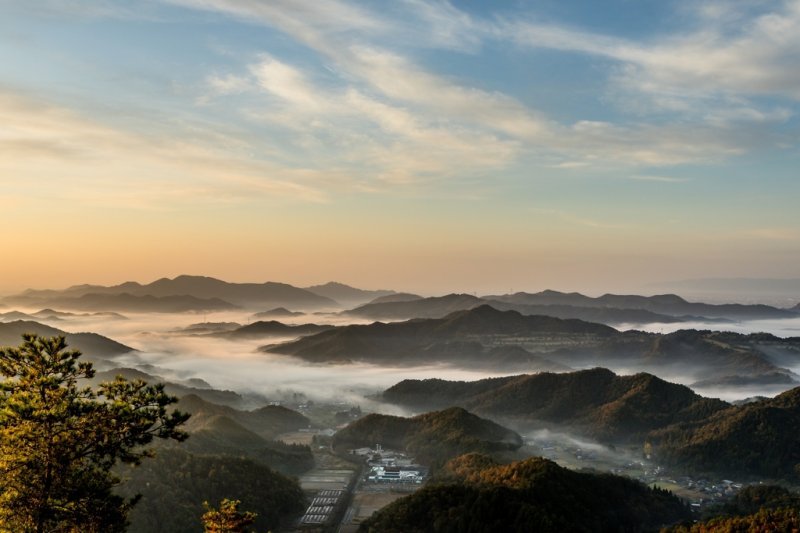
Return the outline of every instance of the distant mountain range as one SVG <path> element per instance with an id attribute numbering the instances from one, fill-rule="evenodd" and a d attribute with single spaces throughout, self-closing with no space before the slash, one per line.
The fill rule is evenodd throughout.
<path id="1" fill-rule="evenodd" d="M 107 311 L 171 313 L 190 312 L 202 312 L 232 310 L 238 307 L 218 298 L 199 298 L 188 295 L 163 296 L 141 295 L 134 295 L 127 293 L 116 294 L 94 293 L 89 293 L 76 297 L 54 297 L 41 301 L 46 304 L 74 310 L 93 311 L 100 310 Z"/>
<path id="2" fill-rule="evenodd" d="M 259 320 L 264 319 L 285 318 L 290 317 L 301 316 L 306 313 L 301 312 L 291 311 L 283 307 L 279 307 L 270 310 L 256 313 L 251 316 Z"/>
<path id="3" fill-rule="evenodd" d="M 653 283 L 649 287 L 653 289 L 676 291 L 683 293 L 707 297 L 727 298 L 734 301 L 744 298 L 748 300 L 754 299 L 763 300 L 782 300 L 788 297 L 800 299 L 800 278 L 779 279 L 775 278 L 701 278 Z"/>
<path id="4" fill-rule="evenodd" d="M 464 311 L 458 311 L 439 319 L 418 319 L 402 322 L 344 326 L 283 344 L 262 347 L 263 351 L 292 355 L 314 362 L 335 362 L 360 361 L 380 364 L 409 365 L 440 363 L 463 367 L 475 367 L 501 371 L 536 371 L 579 366 L 606 366 L 654 372 L 671 371 L 699 380 L 731 376 L 756 376 L 777 372 L 793 375 L 779 364 L 797 361 L 800 339 L 781 339 L 768 334 L 748 335 L 708 331 L 682 330 L 668 335 L 636 331 L 620 332 L 608 326 L 572 319 L 522 315 L 515 311 L 500 311 L 486 304 Z"/>
<path id="5" fill-rule="evenodd" d="M 128 318 L 118 313 L 110 312 L 76 313 L 58 311 L 51 309 L 44 309 L 31 313 L 25 313 L 13 310 L 6 312 L 0 312 L 0 321 L 7 322 L 9 321 L 22 320 L 34 321 L 45 320 L 52 322 L 58 322 L 72 318 L 98 318 L 118 320 L 124 320 Z"/>
<path id="6" fill-rule="evenodd" d="M 509 464 L 500 464 L 483 455 L 469 454 L 457 458 L 448 463 L 437 476 L 437 481 L 379 510 L 361 525 L 359 532 L 380 532 L 429 533 L 463 531 L 486 532 L 567 532 L 658 531 L 661 527 L 690 519 L 691 513 L 682 501 L 667 491 L 652 489 L 635 480 L 615 475 L 571 471 L 545 459 L 531 458 Z"/>
<path id="7" fill-rule="evenodd" d="M 56 307 L 85 311 L 131 311 L 148 312 L 217 311 L 241 307 L 249 309 L 276 308 L 271 311 L 263 311 L 254 318 L 279 318 L 293 315 L 299 311 L 330 310 L 343 307 L 350 308 L 346 315 L 382 320 L 398 320 L 414 318 L 441 318 L 452 312 L 489 304 L 500 310 L 516 310 L 524 314 L 579 319 L 613 325 L 627 324 L 631 325 L 659 322 L 668 323 L 703 320 L 712 321 L 793 318 L 800 316 L 800 305 L 787 309 L 758 304 L 723 304 L 717 305 L 688 301 L 674 294 L 648 296 L 608 294 L 595 298 L 576 293 L 566 293 L 548 290 L 537 293 L 520 293 L 479 297 L 468 294 L 455 294 L 439 297 L 424 298 L 418 295 L 387 290 L 365 290 L 334 282 L 302 288 L 282 283 L 233 283 L 209 277 L 182 275 L 174 278 L 163 278 L 147 284 L 132 281 L 113 286 L 91 285 L 76 285 L 63 290 L 29 290 L 5 298 L 3 303 L 27 307 Z"/>
<path id="8" fill-rule="evenodd" d="M 183 275 L 172 279 L 163 278 L 148 284 L 128 282 L 113 286 L 85 285 L 74 286 L 64 290 L 28 290 L 18 295 L 7 297 L 4 301 L 19 305 L 34 306 L 49 305 L 74 309 L 97 309 L 96 305 L 103 309 L 123 310 L 130 306 L 143 311 L 166 311 L 183 310 L 206 311 L 231 309 L 236 307 L 263 308 L 269 306 L 281 306 L 307 309 L 334 308 L 339 305 L 329 298 L 287 284 L 270 282 L 262 283 L 232 283 L 209 277 Z"/>
<path id="9" fill-rule="evenodd" d="M 395 292 L 390 290 L 365 290 L 356 288 L 337 282 L 329 282 L 325 284 L 306 287 L 305 290 L 315 294 L 332 300 L 346 307 L 362 304 L 373 300 L 377 298 L 395 294 Z"/>
<path id="10" fill-rule="evenodd" d="M 259 321 L 239 327 L 230 331 L 226 331 L 214 333 L 211 335 L 235 339 L 246 339 L 267 337 L 274 336 L 300 336 L 314 334 L 332 329 L 334 326 L 327 325 L 309 324 L 290 325 L 284 324 L 278 321 L 270 320 L 272 321 Z"/>
<path id="11" fill-rule="evenodd" d="M 458 407 L 453 407 L 442 411 L 432 412 L 409 418 L 376 414 L 371 414 L 355 421 L 334 435 L 332 444 L 335 449 L 342 450 L 364 447 L 373 447 L 380 443 L 383 448 L 407 451 L 423 464 L 438 465 L 461 454 L 473 452 L 489 453 L 516 450 L 522 445 L 522 439 L 518 434 L 491 421 L 483 419 Z"/>
<path id="12" fill-rule="evenodd" d="M 630 376 L 618 376 L 606 369 L 597 369 L 558 374 L 546 373 L 495 378 L 469 382 L 434 379 L 422 380 L 405 380 L 386 390 L 382 396 L 385 401 L 417 409 L 440 409 L 447 406 L 460 406 L 473 412 L 520 427 L 558 426 L 607 442 L 638 441 L 649 432 L 678 422 L 703 420 L 712 414 L 730 406 L 723 401 L 701 397 L 685 386 L 666 382 L 652 375 L 643 373 Z"/>
<path id="13" fill-rule="evenodd" d="M 595 298 L 576 293 L 563 293 L 555 291 L 544 291 L 536 294 L 518 293 L 511 295 L 487 296 L 486 299 L 526 305 L 569 305 L 579 307 L 601 307 L 643 310 L 676 317 L 685 316 L 742 320 L 788 318 L 796 318 L 796 314 L 788 310 L 760 304 L 710 304 L 690 302 L 674 294 L 669 294 L 653 296 L 621 295 L 608 294 Z"/>
<path id="14" fill-rule="evenodd" d="M 65 336 L 70 349 L 77 349 L 90 359 L 109 358 L 135 351 L 135 349 L 95 333 L 71 333 L 33 321 L 18 320 L 10 322 L 0 323 L 0 346 L 9 347 L 15 347 L 21 344 L 23 333 L 33 333 L 42 336 Z"/>
<path id="15" fill-rule="evenodd" d="M 578 293 L 564 293 L 553 291 L 544 291 L 536 294 L 523 293 L 478 297 L 467 294 L 453 294 L 441 297 L 392 299 L 381 299 L 348 311 L 347 315 L 376 319 L 440 318 L 454 311 L 470 309 L 487 304 L 501 310 L 515 310 L 527 315 L 543 315 L 561 318 L 573 318 L 612 325 L 625 324 L 670 323 L 689 321 L 717 321 L 786 318 L 795 318 L 799 316 L 795 311 L 762 305 L 748 305 L 732 304 L 716 305 L 688 302 L 676 295 L 644 296 L 605 295 L 597 298 L 588 297 Z"/>
<path id="16" fill-rule="evenodd" d="M 235 322 L 203 322 L 199 323 L 194 323 L 184 327 L 180 327 L 170 331 L 174 333 L 189 335 L 203 335 L 213 333 L 219 333 L 232 331 L 243 326 L 242 324 Z"/>

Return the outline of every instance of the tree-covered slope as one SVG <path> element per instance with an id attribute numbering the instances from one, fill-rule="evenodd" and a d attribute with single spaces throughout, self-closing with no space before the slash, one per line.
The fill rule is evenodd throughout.
<path id="1" fill-rule="evenodd" d="M 132 533 L 192 533 L 202 530 L 201 518 L 204 500 L 213 504 L 224 498 L 242 500 L 241 508 L 258 513 L 255 525 L 258 531 L 274 530 L 282 522 L 301 514 L 305 507 L 305 497 L 297 481 L 280 474 L 257 462 L 239 457 L 195 455 L 176 449 L 160 449 L 155 457 L 138 466 L 121 468 L 118 473 L 124 480 L 118 491 L 128 497 L 141 494 L 141 499 L 130 514 L 131 525 L 128 530 Z"/>
<path id="2" fill-rule="evenodd" d="M 453 457 L 470 452 L 492 453 L 518 449 L 523 441 L 518 434 L 493 422 L 483 419 L 460 408 L 451 408 L 442 411 L 432 412 L 409 418 L 372 414 L 357 420 L 335 434 L 333 438 L 333 447 L 339 449 L 355 448 L 380 444 L 385 448 L 406 450 L 422 463 L 437 465 Z"/>
<path id="3" fill-rule="evenodd" d="M 680 500 L 666 491 L 651 489 L 636 481 L 614 475 L 573 472 L 542 458 L 532 458 L 502 466 L 486 456 L 471 454 L 453 460 L 442 469 L 438 480 L 411 495 L 396 501 L 379 511 L 361 525 L 360 531 L 365 533 L 470 532 L 559 532 L 646 531 L 687 519 L 690 513 Z"/>
<path id="4" fill-rule="evenodd" d="M 679 466 L 694 472 L 719 472 L 731 475 L 764 476 L 779 478 L 800 478 L 800 386 L 774 398 L 724 409 L 707 418 L 692 422 L 682 422 L 653 433 L 649 436 L 657 458 L 665 463 Z"/>
<path id="5" fill-rule="evenodd" d="M 481 415 L 530 425 L 541 422 L 560 425 L 602 440 L 637 440 L 648 432 L 680 421 L 704 419 L 715 412 L 729 406 L 723 402 L 701 397 L 684 386 L 667 382 L 649 374 L 618 376 L 606 369 L 598 368 L 568 373 L 545 373 L 485 379 L 472 382 L 455 382 L 436 379 L 424 380 L 404 380 L 383 392 L 383 399 L 392 403 L 418 408 L 438 408 L 455 405 L 463 407 Z"/>

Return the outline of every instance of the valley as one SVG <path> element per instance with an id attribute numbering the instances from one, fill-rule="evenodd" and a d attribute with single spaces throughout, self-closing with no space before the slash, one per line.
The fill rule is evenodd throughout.
<path id="1" fill-rule="evenodd" d="M 524 313 L 521 295 L 491 297 L 497 308 L 481 299 L 477 306 L 408 319 L 397 315 L 383 323 L 364 316 L 363 305 L 350 310 L 333 301 L 330 291 L 311 309 L 304 293 L 287 302 L 291 291 L 253 303 L 234 288 L 238 308 L 145 311 L 113 306 L 125 315 L 109 315 L 107 307 L 72 306 L 58 294 L 31 291 L 27 296 L 64 304 L 59 310 L 25 307 L 17 296 L 8 299 L 0 323 L 0 341 L 13 346 L 22 332 L 66 336 L 71 347 L 79 348 L 98 370 L 92 385 L 118 377 L 164 384 L 166 392 L 180 398 L 175 408 L 190 414 L 185 443 L 157 445 L 153 468 L 120 468 L 122 495 L 142 491 L 143 499 L 132 516 L 131 531 L 189 531 L 202 499 L 230 493 L 263 516 L 258 523 L 282 531 L 363 531 L 409 498 L 433 497 L 434 486 L 444 483 L 463 498 L 485 498 L 498 487 L 470 481 L 484 466 L 465 478 L 444 473 L 476 454 L 548 476 L 562 476 L 547 463 L 525 464 L 532 456 L 573 471 L 605 473 L 608 484 L 620 483 L 620 498 L 642 498 L 659 508 L 673 505 L 659 496 L 664 488 L 683 500 L 695 517 L 704 516 L 753 483 L 799 484 L 793 470 L 800 462 L 796 439 L 800 409 L 795 399 L 800 381 L 800 339 L 779 334 L 792 328 L 793 317 L 752 320 L 709 318 L 702 329 L 615 329 L 616 311 L 603 310 L 608 324 L 566 317 L 562 306 L 551 316 Z M 376 296 L 379 306 L 427 302 L 423 297 L 347 291 L 334 285 L 346 302 Z M 182 511 L 165 519 L 158 496 L 165 490 L 177 495 L 199 490 L 190 505 L 174 502 Z M 225 296 L 225 284 L 204 282 L 193 298 Z M 399 464 L 422 473 L 410 483 L 391 480 Z M 278 490 L 269 510 L 255 500 L 255 491 Z M 88 289 L 114 300 L 114 287 L 68 290 L 72 297 Z M 147 299 L 149 285 L 124 286 Z M 199 479 L 213 479 L 211 472 L 226 472 L 205 489 Z M 170 297 L 163 280 L 153 298 Z M 626 297 L 618 305 L 653 301 Z M 759 331 L 763 324 L 778 324 L 771 334 Z M 664 322 L 678 328 L 682 318 Z M 770 450 L 758 459 L 752 450 Z M 148 516 L 161 516 L 158 527 Z M 181 277 L 178 286 L 194 278 Z"/>

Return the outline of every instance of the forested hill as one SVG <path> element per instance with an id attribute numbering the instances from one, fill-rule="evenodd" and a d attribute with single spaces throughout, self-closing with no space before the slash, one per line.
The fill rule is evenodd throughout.
<path id="1" fill-rule="evenodd" d="M 483 419 L 460 408 L 452 408 L 441 411 L 428 413 L 411 418 L 407 418 L 385 415 L 371 414 L 352 423 L 334 435 L 333 446 L 338 449 L 345 449 L 381 445 L 385 448 L 405 450 L 412 454 L 420 463 L 438 465 L 449 459 L 464 453 L 477 452 L 489 453 L 514 450 L 522 446 L 522 439 L 517 433 L 488 420 Z"/>
<path id="2" fill-rule="evenodd" d="M 499 465 L 486 456 L 471 454 L 451 460 L 439 474 L 440 482 L 431 484 L 409 496 L 396 501 L 378 512 L 362 524 L 359 531 L 363 533 L 406 533 L 467 531 L 476 533 L 515 532 L 542 532 L 653 531 L 662 526 L 688 519 L 690 514 L 686 506 L 670 492 L 649 488 L 634 480 L 609 474 L 580 473 L 563 468 L 548 460 L 533 458 L 506 465 Z"/>
<path id="3" fill-rule="evenodd" d="M 403 322 L 345 326 L 281 344 L 262 347 L 263 351 L 291 355 L 316 363 L 363 361 L 376 364 L 411 365 L 441 363 L 455 366 L 510 371 L 531 371 L 554 370 L 556 364 L 565 367 L 603 366 L 639 370 L 658 374 L 663 372 L 678 373 L 696 381 L 731 376 L 756 379 L 760 376 L 782 373 L 793 379 L 798 378 L 787 369 L 779 366 L 794 357 L 800 347 L 800 339 L 783 339 L 767 334 L 746 335 L 704 330 L 681 330 L 666 334 L 631 331 L 621 332 L 605 325 L 578 320 L 521 314 L 515 311 L 500 311 L 487 304 L 472 309 L 454 312 L 441 319 L 416 319 Z M 516 352 L 493 351 L 493 349 L 516 347 Z"/>
<path id="4" fill-rule="evenodd" d="M 388 402 L 415 408 L 432 409 L 455 405 L 494 419 L 513 421 L 517 424 L 534 425 L 541 423 L 556 424 L 605 441 L 627 441 L 640 439 L 650 431 L 681 421 L 703 420 L 713 413 L 728 407 L 723 401 L 701 397 L 685 386 L 667 382 L 649 374 L 618 376 L 605 368 L 557 374 L 545 373 L 485 379 L 471 382 L 437 380 L 405 380 L 386 390 L 382 397 Z"/>
<path id="5" fill-rule="evenodd" d="M 347 361 L 367 361 L 375 363 L 410 364 L 428 363 L 432 361 L 498 367 L 520 363 L 536 369 L 567 368 L 519 347 L 515 353 L 491 350 L 516 346 L 515 339 L 546 339 L 551 342 L 560 340 L 573 347 L 575 343 L 596 342 L 619 334 L 614 329 L 603 325 L 574 320 L 565 320 L 542 316 L 525 316 L 513 311 L 503 312 L 486 305 L 466 311 L 457 311 L 441 319 L 424 319 L 388 324 L 378 322 L 368 325 L 354 325 L 341 327 L 287 343 L 262 347 L 263 351 L 292 355 L 314 362 Z"/>
<path id="6" fill-rule="evenodd" d="M 261 463 L 240 457 L 222 456 L 194 455 L 178 449 L 163 448 L 158 450 L 156 456 L 135 467 L 120 467 L 118 471 L 124 482 L 119 488 L 119 493 L 129 497 L 141 494 L 142 498 L 131 511 L 129 533 L 194 533 L 202 530 L 201 518 L 204 500 L 214 505 L 224 498 L 241 500 L 243 508 L 258 514 L 255 525 L 259 531 L 274 530 L 302 513 L 305 506 L 305 497 L 297 481 L 280 474 Z"/>
<path id="7" fill-rule="evenodd" d="M 651 434 L 649 438 L 658 459 L 668 464 L 679 466 L 693 472 L 719 472 L 734 476 L 758 476 L 800 480 L 800 386 L 773 398 L 721 410 L 710 417 L 692 422 L 685 421 Z"/>

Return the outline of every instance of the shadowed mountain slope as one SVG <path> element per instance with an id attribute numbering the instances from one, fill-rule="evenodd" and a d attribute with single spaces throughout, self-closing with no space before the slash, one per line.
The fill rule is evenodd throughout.
<path id="1" fill-rule="evenodd" d="M 605 368 L 558 374 L 546 373 L 485 379 L 471 382 L 437 380 L 405 380 L 386 390 L 382 397 L 388 402 L 418 409 L 434 409 L 446 406 L 459 406 L 484 416 L 533 427 L 541 424 L 561 426 L 604 441 L 637 441 L 652 430 L 665 427 L 680 421 L 703 420 L 713 413 L 727 408 L 728 404 L 719 400 L 704 398 L 694 393 L 687 387 L 667 382 L 648 374 L 618 376 Z"/>
<path id="2" fill-rule="evenodd" d="M 800 354 L 800 339 L 783 339 L 767 334 L 745 335 L 713 331 L 681 330 L 667 335 L 637 331 L 621 332 L 605 325 L 570 319 L 523 315 L 515 311 L 500 311 L 487 304 L 468 310 L 455 312 L 441 319 L 418 319 L 401 322 L 346 326 L 283 344 L 264 347 L 264 351 L 293 355 L 312 362 L 336 362 L 359 361 L 382 364 L 405 365 L 439 363 L 504 371 L 527 371 L 556 370 L 555 363 L 563 367 L 592 366 L 632 369 L 656 373 L 673 372 L 697 381 L 728 376 L 791 373 L 780 365 L 795 366 Z M 491 349 L 518 346 L 522 351 L 498 354 Z"/>
<path id="3" fill-rule="evenodd" d="M 33 321 L 14 321 L 6 323 L 0 323 L 0 346 L 17 346 L 22 342 L 21 335 L 25 333 L 33 333 L 43 336 L 65 336 L 70 349 L 78 349 L 89 358 L 107 358 L 135 351 L 134 349 L 111 339 L 95 333 L 69 333 L 62 330 Z"/>
<path id="4" fill-rule="evenodd" d="M 693 472 L 720 472 L 730 475 L 771 477 L 781 479 L 800 480 L 800 386 L 773 398 L 724 409 L 705 419 L 680 421 L 674 425 L 651 434 L 649 438 L 657 458 L 668 464 L 682 467 Z"/>

